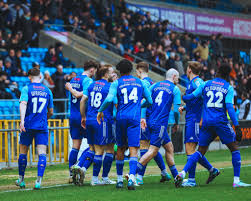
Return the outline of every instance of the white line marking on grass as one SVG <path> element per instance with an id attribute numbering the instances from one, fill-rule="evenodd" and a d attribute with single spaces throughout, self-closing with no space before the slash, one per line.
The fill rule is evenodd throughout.
<path id="1" fill-rule="evenodd" d="M 0 194 L 5 193 L 16 192 L 31 191 L 35 189 L 32 188 L 28 188 L 26 189 L 22 189 L 12 190 L 0 191 Z M 71 184 L 56 184 L 58 185 L 46 186 L 42 187 L 42 189 L 47 189 L 59 187 L 70 186 L 75 186 Z M 231 169 L 234 167 L 230 166 L 229 167 L 219 168 L 217 168 L 221 170 L 226 169 Z M 154 174 L 156 175 L 147 175 L 143 177 L 148 177 L 159 176 L 159 174 Z M 251 167 L 251 164 L 245 164 L 247 165 L 243 165 L 240 167 Z M 195 171 L 198 172 L 205 172 L 209 170 L 204 169 L 202 170 Z"/>

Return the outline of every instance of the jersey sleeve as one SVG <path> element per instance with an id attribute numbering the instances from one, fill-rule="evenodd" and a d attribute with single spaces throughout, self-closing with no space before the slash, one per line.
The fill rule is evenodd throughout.
<path id="1" fill-rule="evenodd" d="M 174 99 L 173 104 L 175 104 L 180 105 L 181 103 L 181 94 L 180 90 L 176 85 L 174 88 L 173 94 L 174 92 Z"/>
<path id="2" fill-rule="evenodd" d="M 88 90 L 89 86 L 93 83 L 93 80 L 91 78 L 87 77 L 83 80 L 82 84 L 83 88 L 83 94 L 87 96 L 86 94 L 88 94 Z"/>
<path id="3" fill-rule="evenodd" d="M 49 101 L 48 108 L 53 108 L 53 95 L 51 90 L 49 88 Z"/>
<path id="4" fill-rule="evenodd" d="M 151 105 L 153 102 L 151 96 L 151 94 L 150 90 L 149 90 L 147 85 L 146 82 L 142 81 L 143 89 L 143 95 L 144 97 L 148 103 L 149 104 Z"/>
<path id="5" fill-rule="evenodd" d="M 229 86 L 227 94 L 225 99 L 225 103 L 229 103 L 234 104 L 234 90 L 232 86 Z"/>
<path id="6" fill-rule="evenodd" d="M 195 90 L 191 93 L 196 97 L 198 97 L 202 95 L 202 93 L 204 86 L 205 85 L 203 80 L 201 79 L 196 79 L 193 83 L 192 82 L 193 86 L 196 90 Z"/>
<path id="7" fill-rule="evenodd" d="M 109 105 L 110 104 L 115 100 L 113 99 L 117 96 L 117 92 L 118 82 L 116 79 L 116 81 L 112 83 L 109 89 L 109 92 L 106 98 L 101 106 L 98 111 L 99 112 L 103 112 Z"/>
<path id="8" fill-rule="evenodd" d="M 20 100 L 18 101 L 22 102 L 23 101 L 28 102 L 28 86 L 26 86 L 22 88 L 21 93 Z"/>

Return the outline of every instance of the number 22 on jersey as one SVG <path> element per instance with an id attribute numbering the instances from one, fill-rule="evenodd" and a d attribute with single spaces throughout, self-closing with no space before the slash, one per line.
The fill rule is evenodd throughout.
<path id="1" fill-rule="evenodd" d="M 215 95 L 213 92 L 214 91 L 208 91 L 206 95 L 210 98 L 209 99 L 207 103 L 207 107 L 209 107 L 222 108 L 223 106 L 222 99 L 223 101 L 223 93 L 218 91 Z M 214 98 L 214 96 L 219 99 L 216 100 L 216 102 L 213 102 Z"/>

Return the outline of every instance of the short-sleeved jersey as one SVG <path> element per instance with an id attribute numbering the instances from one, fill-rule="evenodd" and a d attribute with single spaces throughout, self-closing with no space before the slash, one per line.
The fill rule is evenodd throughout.
<path id="1" fill-rule="evenodd" d="M 226 103 L 232 103 L 233 105 L 233 88 L 228 82 L 223 79 L 219 78 L 214 79 L 206 82 L 202 94 L 203 92 L 203 125 L 215 125 L 218 123 L 227 123 L 228 121 L 226 110 Z"/>
<path id="2" fill-rule="evenodd" d="M 156 83 L 150 87 L 151 95 L 152 95 L 153 103 L 149 108 L 150 110 L 150 114 L 148 119 L 148 123 L 150 126 L 153 125 L 161 125 L 166 126 L 168 125 L 168 121 L 169 115 L 172 105 L 173 104 L 178 104 L 178 106 L 181 102 L 180 91 L 178 87 L 176 86 L 171 82 L 167 80 Z"/>
<path id="3" fill-rule="evenodd" d="M 203 100 L 202 95 L 199 96 L 193 99 L 186 102 L 186 121 L 193 121 L 199 122 L 201 119 L 203 103 Z M 203 80 L 201 79 L 197 76 L 190 81 L 186 90 L 186 93 L 187 95 L 192 93 L 199 87 L 203 86 L 204 84 Z"/>
<path id="4" fill-rule="evenodd" d="M 20 102 L 23 101 L 27 102 L 27 107 L 25 117 L 25 123 L 24 125 L 27 130 L 31 129 L 38 130 L 48 130 L 47 115 L 47 109 L 49 108 L 53 108 L 53 96 L 51 90 L 47 87 L 40 83 L 32 83 L 23 88 L 21 93 Z"/>
<path id="5" fill-rule="evenodd" d="M 70 115 L 70 119 L 81 119 L 80 108 L 80 104 L 81 98 L 78 98 L 74 97 L 71 93 L 71 106 Z M 79 92 L 83 91 L 83 81 L 87 78 L 89 78 L 85 75 L 80 75 L 74 78 L 70 81 L 72 88 Z"/>
<path id="6" fill-rule="evenodd" d="M 118 84 L 117 91 L 118 104 L 117 111 L 117 119 L 131 119 L 140 121 L 141 115 L 141 101 L 143 97 L 144 88 L 141 80 L 131 75 L 127 75 L 129 76 L 123 76 L 119 79 L 117 80 Z"/>
<path id="7" fill-rule="evenodd" d="M 87 120 L 96 120 L 98 112 L 99 109 L 102 104 L 107 96 L 109 92 L 109 89 L 111 85 L 112 84 L 103 79 L 99 80 L 94 82 L 89 86 L 87 91 L 84 91 L 84 95 L 88 96 L 87 116 L 86 117 Z M 104 121 L 109 121 L 109 122 L 113 121 L 113 110 L 114 104 L 110 104 L 104 111 Z"/>

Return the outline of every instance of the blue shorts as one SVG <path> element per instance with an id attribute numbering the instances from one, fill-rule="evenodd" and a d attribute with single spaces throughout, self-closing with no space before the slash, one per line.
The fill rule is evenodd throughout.
<path id="1" fill-rule="evenodd" d="M 77 140 L 78 139 L 82 140 L 84 137 L 85 139 L 87 134 L 86 129 L 84 129 L 81 125 L 81 120 L 71 119 L 70 120 L 70 130 L 71 138 L 75 140 L 75 139 Z"/>
<path id="2" fill-rule="evenodd" d="M 106 145 L 111 143 L 111 139 L 113 139 L 112 132 L 112 124 L 109 122 L 102 122 L 100 126 L 96 120 L 90 120 L 86 122 L 87 134 L 87 138 L 88 144 L 93 145 Z"/>
<path id="3" fill-rule="evenodd" d="M 153 125 L 149 127 L 150 135 L 150 145 L 152 145 L 160 148 L 162 144 L 163 145 L 164 145 L 170 142 L 171 141 L 168 135 L 167 130 L 167 126 L 155 125 Z"/>
<path id="4" fill-rule="evenodd" d="M 187 122 L 185 126 L 185 138 L 184 143 L 188 143 L 192 142 L 197 143 L 199 142 L 200 130 L 199 123 L 197 122 Z"/>
<path id="5" fill-rule="evenodd" d="M 139 147 L 140 145 L 140 121 L 127 119 L 116 120 L 116 142 L 119 147 L 125 147 L 123 146 L 134 147 Z"/>
<path id="6" fill-rule="evenodd" d="M 150 139 L 150 133 L 148 127 L 144 130 L 142 128 L 141 131 L 140 140 L 144 140 L 149 141 Z"/>
<path id="7" fill-rule="evenodd" d="M 35 137 L 35 145 L 48 145 L 48 130 L 37 130 L 29 129 L 31 130 L 26 130 L 26 132 L 22 132 L 20 135 L 20 139 L 19 144 L 26 145 L 26 146 L 30 146 L 32 143 L 32 141 Z"/>
<path id="8" fill-rule="evenodd" d="M 223 123 L 219 124 L 219 122 L 217 125 L 213 126 L 210 125 L 210 126 L 203 125 L 201 129 L 201 132 L 199 140 L 199 145 L 202 146 L 209 146 L 210 143 L 218 136 L 223 144 L 228 144 L 236 141 L 236 136 L 234 131 L 230 124 Z"/>

